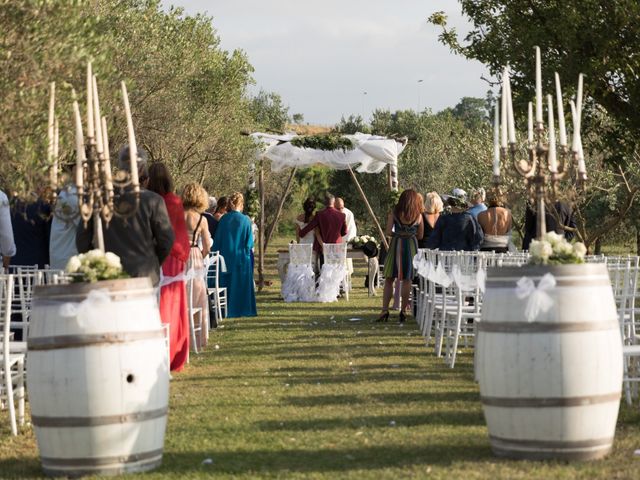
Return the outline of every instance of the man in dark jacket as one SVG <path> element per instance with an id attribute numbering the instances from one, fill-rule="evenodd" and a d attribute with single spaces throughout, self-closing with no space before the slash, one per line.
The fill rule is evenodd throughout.
<path id="1" fill-rule="evenodd" d="M 546 231 L 549 232 L 553 231 L 559 235 L 563 235 L 567 241 L 572 240 L 575 236 L 576 223 L 571 206 L 566 201 L 557 201 L 554 205 L 548 206 L 545 211 L 545 217 Z M 532 240 L 536 238 L 537 231 L 537 216 L 536 212 L 528 203 L 525 213 L 524 235 L 522 249 L 527 251 Z"/>
<path id="2" fill-rule="evenodd" d="M 447 203 L 451 209 L 451 213 L 447 215 L 440 215 L 436 223 L 432 232 L 426 242 L 427 248 L 434 249 L 439 249 L 445 251 L 474 251 L 479 249 L 484 237 L 483 232 L 476 218 L 467 210 L 468 204 L 464 198 L 460 197 L 451 196 L 447 198 Z"/>
<path id="3" fill-rule="evenodd" d="M 140 277 L 149 276 L 154 286 L 158 285 L 160 278 L 160 268 L 171 249 L 175 238 L 164 201 L 162 197 L 141 187 L 139 206 L 128 218 L 114 215 L 110 223 L 103 228 L 105 250 L 112 252 L 120 257 L 124 269 L 131 277 Z M 86 252 L 92 248 L 93 226 L 91 220 L 86 229 L 80 224 L 77 232 L 76 241 L 79 252 Z M 135 208 L 135 194 L 127 187 L 116 199 L 116 208 L 121 211 Z M 142 151 L 138 153 L 138 165 L 140 182 L 143 186 L 148 178 L 145 155 Z M 119 169 L 129 171 L 129 147 L 124 147 L 119 154 Z"/>

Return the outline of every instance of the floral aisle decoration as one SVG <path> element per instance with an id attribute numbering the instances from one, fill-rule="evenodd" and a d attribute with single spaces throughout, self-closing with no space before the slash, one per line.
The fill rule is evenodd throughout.
<path id="1" fill-rule="evenodd" d="M 541 240 L 533 240 L 530 245 L 529 250 L 531 257 L 530 263 L 536 265 L 551 265 L 580 264 L 585 263 L 585 257 L 587 250 L 585 246 L 582 242 L 571 243 L 566 240 L 563 235 L 560 235 L 554 232 L 549 232 L 544 234 Z"/>
<path id="2" fill-rule="evenodd" d="M 350 245 L 354 248 L 362 248 L 366 243 L 370 242 L 374 242 L 379 249 L 379 243 L 375 237 L 367 235 L 363 235 L 361 236 L 357 236 L 350 240 Z"/>
<path id="3" fill-rule="evenodd" d="M 89 282 L 93 283 L 98 281 L 129 278 L 128 274 L 124 271 L 119 257 L 115 254 L 111 252 L 102 252 L 99 248 L 88 252 L 71 257 L 66 266 L 66 272 L 69 273 L 74 283 Z"/>

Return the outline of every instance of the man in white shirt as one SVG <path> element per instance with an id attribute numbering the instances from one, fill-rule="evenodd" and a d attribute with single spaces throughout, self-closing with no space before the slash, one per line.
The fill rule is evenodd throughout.
<path id="1" fill-rule="evenodd" d="M 13 233 L 9 203 L 7 195 L 2 191 L 0 191 L 0 254 L 2 255 L 3 267 L 3 271 L 9 267 L 12 258 L 16 253 L 16 248 Z"/>
<path id="2" fill-rule="evenodd" d="M 342 237 L 343 242 L 348 242 L 357 236 L 357 229 L 353 212 L 344 206 L 344 201 L 341 197 L 337 197 L 335 203 L 335 207 L 341 212 L 345 214 L 345 220 L 347 227 L 347 234 Z"/>
<path id="3" fill-rule="evenodd" d="M 353 212 L 344 206 L 344 200 L 338 196 L 335 201 L 335 208 L 342 213 L 345 214 L 345 222 L 347 226 L 347 231 L 346 235 L 341 238 L 343 242 L 347 243 L 351 240 L 357 236 L 357 229 Z M 348 258 L 346 262 L 347 270 L 350 275 L 353 274 L 353 263 L 352 259 Z"/>

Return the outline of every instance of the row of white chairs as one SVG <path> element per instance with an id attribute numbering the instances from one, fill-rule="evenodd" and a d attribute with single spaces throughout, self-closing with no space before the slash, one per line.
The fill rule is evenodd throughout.
<path id="1" fill-rule="evenodd" d="M 488 252 L 441 252 L 433 250 L 419 250 L 417 262 L 420 280 L 413 293 L 417 311 L 416 318 L 428 347 L 433 335 L 435 356 L 443 356 L 448 366 L 454 367 L 461 338 L 466 346 L 473 345 L 476 323 L 480 319 L 484 288 L 483 281 L 487 266 L 514 266 L 526 264 L 529 260 L 527 252 L 499 254 Z M 586 257 L 588 263 L 605 263 L 608 269 L 617 310 L 623 344 L 624 364 L 624 388 L 626 400 L 629 405 L 640 396 L 640 334 L 638 329 L 640 321 L 636 316 L 640 303 L 640 256 L 604 256 L 600 255 Z"/>

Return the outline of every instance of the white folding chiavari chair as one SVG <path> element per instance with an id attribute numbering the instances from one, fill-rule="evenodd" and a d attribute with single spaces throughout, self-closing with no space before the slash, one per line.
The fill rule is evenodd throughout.
<path id="1" fill-rule="evenodd" d="M 204 315 L 201 307 L 194 307 L 194 284 L 195 278 L 189 278 L 186 285 L 187 291 L 187 301 L 189 324 L 191 339 L 192 350 L 197 354 L 199 353 L 198 337 L 202 340 L 203 335 L 205 334 L 203 330 L 203 321 Z"/>
<path id="2" fill-rule="evenodd" d="M 287 302 L 312 302 L 316 300 L 315 281 L 315 275 L 313 269 L 313 252 L 311 243 L 305 244 L 293 243 L 289 245 L 289 256 L 290 260 L 284 282 L 282 283 L 281 292 L 283 299 Z"/>
<path id="3" fill-rule="evenodd" d="M 218 251 L 213 251 L 209 253 L 209 266 L 207 270 L 207 275 L 206 282 L 209 301 L 213 303 L 213 309 L 216 325 L 227 317 L 227 291 L 226 287 L 220 287 L 219 283 L 219 279 L 223 258 Z"/>
<path id="4" fill-rule="evenodd" d="M 445 309 L 444 335 L 446 339 L 445 361 L 452 369 L 455 365 L 460 336 L 464 339 L 465 347 L 469 345 L 467 340 L 475 338 L 475 324 L 481 317 L 482 296 L 484 289 L 484 279 L 486 275 L 486 259 L 484 254 L 477 252 L 464 252 L 455 259 L 451 274 L 455 290 L 456 304 L 455 309 Z"/>
<path id="5" fill-rule="evenodd" d="M 322 247 L 323 250 L 324 262 L 318 284 L 317 293 L 318 301 L 323 302 L 331 302 L 336 301 L 342 285 L 346 299 L 349 300 L 348 279 L 348 272 L 346 266 L 347 243 L 344 242 L 335 244 L 324 243 Z"/>
<path id="6" fill-rule="evenodd" d="M 0 275 L 0 347 L 0 406 L 8 407 L 12 434 L 17 436 L 18 430 L 18 424 L 24 425 L 25 399 L 25 374 L 24 370 L 25 358 L 24 353 L 12 353 L 11 348 L 11 315 L 12 299 L 14 291 L 14 275 Z"/>

